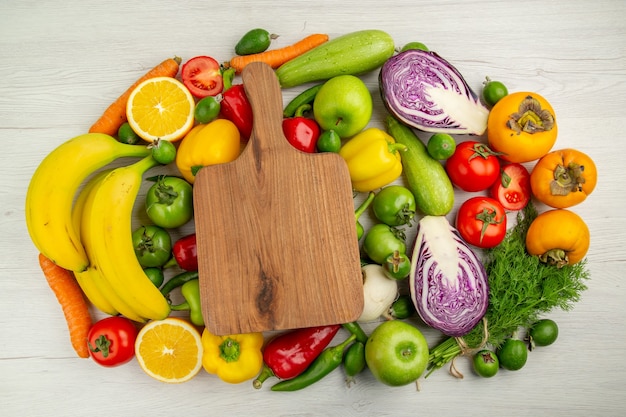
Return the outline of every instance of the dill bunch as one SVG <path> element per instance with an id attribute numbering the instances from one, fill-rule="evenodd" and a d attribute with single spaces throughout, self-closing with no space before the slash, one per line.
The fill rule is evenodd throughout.
<path id="1" fill-rule="evenodd" d="M 510 337 L 521 327 L 527 327 L 534 323 L 543 314 L 557 308 L 568 311 L 580 300 L 581 294 L 587 288 L 585 282 L 590 277 L 585 260 L 573 265 L 558 267 L 542 263 L 537 256 L 529 256 L 526 250 L 525 241 L 527 232 L 532 222 L 538 215 L 534 204 L 530 203 L 518 213 L 516 225 L 508 231 L 502 243 L 486 251 L 485 264 L 489 286 L 489 304 L 483 320 L 476 325 L 469 333 L 460 338 L 448 338 L 431 350 L 428 368 L 432 371 L 441 367 L 468 349 L 479 349 L 487 344 L 497 348 L 506 338 Z M 485 321 L 488 327 L 485 332 Z"/>

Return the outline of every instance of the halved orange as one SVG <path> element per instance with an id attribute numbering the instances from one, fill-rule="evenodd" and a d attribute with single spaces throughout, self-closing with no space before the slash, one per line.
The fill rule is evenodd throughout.
<path id="1" fill-rule="evenodd" d="M 200 333 L 192 324 L 182 319 L 174 317 L 169 317 L 163 320 L 157 320 L 149 322 L 139 331 L 135 344 L 135 353 L 140 366 L 148 375 L 160 381 L 168 383 L 182 383 L 191 379 L 201 370 L 203 350 Z"/>
<path id="2" fill-rule="evenodd" d="M 159 139 L 174 142 L 181 139 L 193 127 L 194 119 L 195 101 L 188 89 L 177 79 L 170 77 L 154 77 L 146 80 L 139 84 L 131 93 L 128 100 L 126 111 L 129 124 L 134 132 L 143 139 L 149 142 Z"/>

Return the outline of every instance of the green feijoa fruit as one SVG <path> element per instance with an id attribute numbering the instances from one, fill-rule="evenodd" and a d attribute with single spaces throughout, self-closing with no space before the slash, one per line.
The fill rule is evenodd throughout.
<path id="1" fill-rule="evenodd" d="M 486 378 L 492 377 L 497 374 L 499 366 L 499 361 L 497 355 L 492 351 L 487 349 L 483 349 L 475 354 L 473 358 L 473 367 L 476 373 L 480 376 Z"/>
<path id="2" fill-rule="evenodd" d="M 248 55 L 263 52 L 269 48 L 271 41 L 277 37 L 277 35 L 271 34 L 266 30 L 261 28 L 256 28 L 249 31 L 245 34 L 243 36 L 235 46 L 235 53 L 238 55 Z"/>
<path id="3" fill-rule="evenodd" d="M 505 340 L 496 352 L 501 366 L 506 369 L 513 371 L 521 369 L 526 364 L 528 353 L 526 344 L 522 340 L 511 338 Z"/>
<path id="4" fill-rule="evenodd" d="M 529 337 L 531 349 L 537 346 L 546 346 L 550 345 L 555 342 L 558 336 L 558 328 L 557 324 L 553 320 L 547 319 L 541 319 L 532 325 L 529 331 Z"/>

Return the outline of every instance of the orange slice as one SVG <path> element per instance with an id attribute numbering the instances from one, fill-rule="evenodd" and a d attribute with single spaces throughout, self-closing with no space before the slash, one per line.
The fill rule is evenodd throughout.
<path id="1" fill-rule="evenodd" d="M 168 383 L 182 383 L 191 379 L 201 370 L 203 350 L 200 333 L 193 325 L 186 321 L 175 317 L 169 317 L 163 320 L 152 321 L 145 325 L 139 332 L 135 344 L 135 353 L 140 366 L 148 375 L 160 381 Z"/>
<path id="2" fill-rule="evenodd" d="M 158 139 L 174 142 L 181 139 L 193 127 L 194 119 L 195 101 L 188 89 L 179 81 L 171 77 L 155 77 L 140 83 L 131 93 L 128 100 L 126 111 L 129 124 L 133 131 L 144 140 L 152 142 Z"/>

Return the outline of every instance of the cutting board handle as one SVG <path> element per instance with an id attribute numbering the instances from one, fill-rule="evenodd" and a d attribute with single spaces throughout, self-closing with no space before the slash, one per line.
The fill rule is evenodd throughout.
<path id="1" fill-rule="evenodd" d="M 259 62 L 252 62 L 245 67 L 242 74 L 244 89 L 253 109 L 253 129 L 249 144 L 252 143 L 252 148 L 258 150 L 252 155 L 261 155 L 261 148 L 265 153 L 270 148 L 290 148 L 296 150 L 289 143 L 284 135 L 282 128 L 282 117 L 283 109 L 282 92 L 275 72 L 269 65 Z"/>

